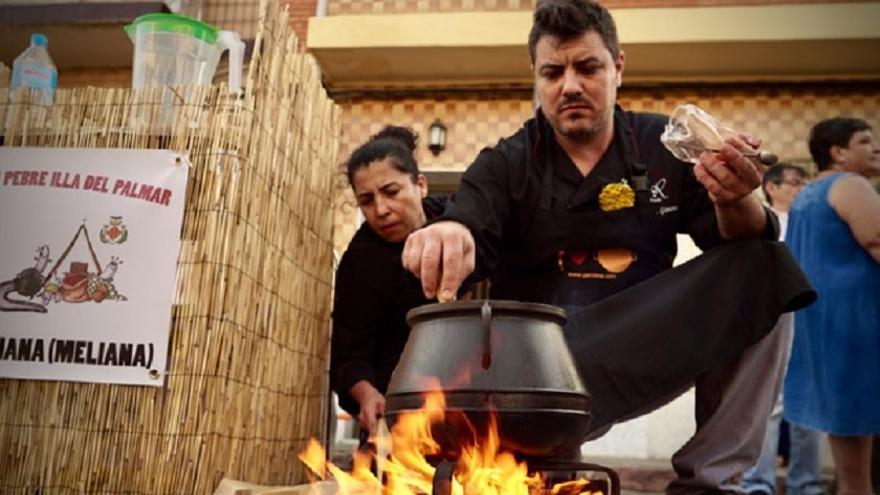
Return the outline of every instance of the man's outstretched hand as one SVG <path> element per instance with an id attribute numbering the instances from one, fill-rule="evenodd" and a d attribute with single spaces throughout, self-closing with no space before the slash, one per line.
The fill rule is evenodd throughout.
<path id="1" fill-rule="evenodd" d="M 736 203 L 749 196 L 753 190 L 760 186 L 766 167 L 758 161 L 751 159 L 745 155 L 756 154 L 761 141 L 746 135 L 742 135 L 735 138 L 728 138 L 717 152 L 704 152 L 700 157 L 700 161 L 694 167 L 694 172 L 697 179 L 707 190 L 711 199 L 715 204 L 723 207 Z"/>
<path id="2" fill-rule="evenodd" d="M 475 270 L 475 243 L 472 235 L 467 227 L 460 223 L 452 221 L 442 221 L 413 232 L 408 238 L 402 254 L 403 267 L 420 278 L 425 298 L 432 299 L 437 296 L 439 303 L 455 300 L 456 294 L 466 277 Z"/>
<path id="3" fill-rule="evenodd" d="M 695 178 L 707 189 L 710 200 L 714 203 L 720 234 L 725 239 L 758 238 L 766 231 L 767 219 L 763 206 L 752 192 L 759 186 L 766 168 L 763 164 L 750 157 L 756 154 L 761 141 L 744 135 L 734 138 L 728 138 L 717 152 L 703 152 L 700 156 L 700 161 L 694 167 Z"/>

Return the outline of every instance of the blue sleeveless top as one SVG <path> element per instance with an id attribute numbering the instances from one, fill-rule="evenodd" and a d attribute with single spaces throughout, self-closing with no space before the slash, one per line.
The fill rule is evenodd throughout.
<path id="1" fill-rule="evenodd" d="M 784 387 L 784 415 L 789 421 L 839 435 L 880 434 L 880 266 L 856 240 L 849 227 L 828 204 L 829 190 L 835 182 L 849 174 L 839 173 L 811 183 L 795 199 L 790 212 L 786 243 L 820 296 L 816 303 L 796 313 L 793 347 Z"/>

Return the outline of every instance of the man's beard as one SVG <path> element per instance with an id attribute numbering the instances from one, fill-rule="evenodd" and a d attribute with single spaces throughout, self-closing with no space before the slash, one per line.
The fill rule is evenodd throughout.
<path id="1" fill-rule="evenodd" d="M 608 122 L 607 117 L 601 116 L 601 117 L 585 125 L 579 125 L 567 126 L 561 122 L 551 123 L 555 131 L 562 136 L 574 142 L 587 143 L 591 142 L 599 136 L 606 127 Z"/>
<path id="2" fill-rule="evenodd" d="M 595 115 L 595 119 L 584 118 L 587 124 L 566 126 L 561 118 L 557 119 L 557 122 L 550 122 L 556 133 L 572 141 L 582 143 L 588 143 L 596 139 L 607 126 L 610 115 L 596 113 L 596 108 L 583 98 L 579 96 L 565 98 L 559 105 L 560 111 L 557 115 L 561 114 L 561 109 L 572 104 L 579 104 L 586 105 L 591 112 Z"/>

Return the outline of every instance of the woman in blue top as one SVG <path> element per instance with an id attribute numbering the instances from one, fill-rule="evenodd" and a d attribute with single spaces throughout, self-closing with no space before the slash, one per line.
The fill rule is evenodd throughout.
<path id="1" fill-rule="evenodd" d="M 797 313 L 793 348 L 784 390 L 784 415 L 791 422 L 828 432 L 837 472 L 839 494 L 872 494 L 871 475 L 872 435 L 880 434 L 880 197 L 866 178 L 880 173 L 880 146 L 866 121 L 850 118 L 834 118 L 820 122 L 812 129 L 809 144 L 811 153 L 820 171 L 815 180 L 801 192 L 791 207 L 786 242 L 819 294 L 818 302 Z"/>

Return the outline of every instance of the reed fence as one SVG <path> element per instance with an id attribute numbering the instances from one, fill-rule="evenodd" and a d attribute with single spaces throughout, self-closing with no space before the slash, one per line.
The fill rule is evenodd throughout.
<path id="1" fill-rule="evenodd" d="M 241 96 L 222 86 L 175 88 L 170 113 L 163 88 L 140 92 L 124 89 L 77 88 L 57 91 L 54 104 L 47 108 L 31 105 L 24 90 L 8 105 L 6 89 L 0 89 L 0 125 L 6 123 L 3 146 L 170 149 L 188 153 L 191 163 L 172 316 L 167 381 L 163 388 L 26 380 L 0 380 L 0 493 L 51 493 L 209 494 L 224 476 L 266 485 L 289 485 L 306 481 L 297 456 L 309 438 L 326 436 L 328 350 L 332 273 L 333 187 L 341 111 L 325 94 L 315 65 L 289 29 L 287 14 L 277 0 L 262 0 L 253 56 Z"/>
<path id="2" fill-rule="evenodd" d="M 9 84 L 10 80 L 11 73 L 9 68 L 4 64 L 0 61 L 0 88 L 7 88 Z"/>

